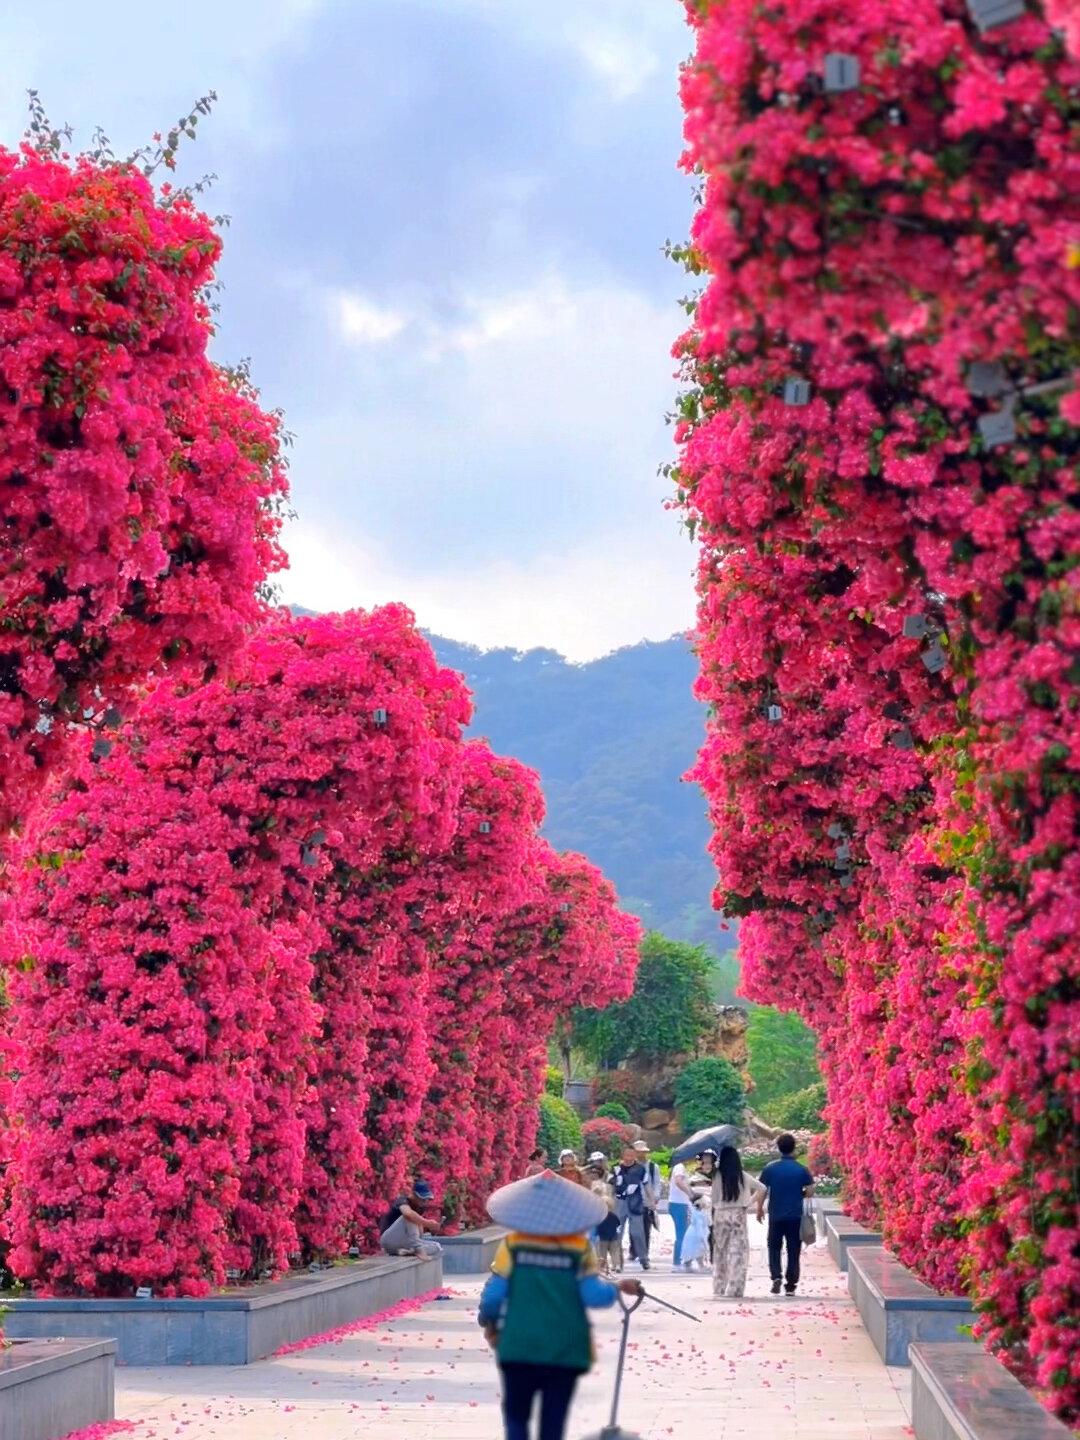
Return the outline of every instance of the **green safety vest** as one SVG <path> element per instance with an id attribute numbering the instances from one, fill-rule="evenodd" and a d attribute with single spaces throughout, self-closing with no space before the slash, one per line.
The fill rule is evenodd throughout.
<path id="1" fill-rule="evenodd" d="M 582 1372 L 588 1371 L 592 1363 L 591 1330 L 578 1288 L 582 1264 L 590 1253 L 587 1244 L 559 1245 L 512 1234 L 506 1241 L 512 1262 L 504 1321 L 497 1349 L 499 1362 L 555 1365 Z"/>

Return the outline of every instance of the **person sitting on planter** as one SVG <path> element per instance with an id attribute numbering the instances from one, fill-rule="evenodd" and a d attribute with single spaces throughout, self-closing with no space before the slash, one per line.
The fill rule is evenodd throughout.
<path id="1" fill-rule="evenodd" d="M 529 1424 L 537 1395 L 541 1397 L 540 1433 L 544 1440 L 561 1440 L 578 1377 L 590 1370 L 594 1358 L 587 1308 L 607 1308 L 615 1302 L 618 1290 L 635 1295 L 642 1293 L 639 1282 L 630 1279 L 613 1285 L 600 1277 L 587 1233 L 606 1218 L 606 1199 L 549 1171 L 503 1187 L 490 1197 L 487 1208 L 492 1219 L 510 1230 L 500 1247 L 481 1296 L 478 1320 L 497 1356 L 503 1384 L 503 1406 L 506 1440 L 528 1440 Z"/>
<path id="2" fill-rule="evenodd" d="M 437 1241 L 428 1238 L 425 1232 L 437 1233 L 440 1227 L 437 1221 L 427 1218 L 424 1213 L 425 1208 L 435 1200 L 430 1185 L 421 1179 L 413 1184 L 410 1194 L 401 1196 L 393 1202 L 380 1221 L 380 1245 L 386 1254 L 394 1256 L 435 1256 L 441 1253 L 442 1248 Z"/>

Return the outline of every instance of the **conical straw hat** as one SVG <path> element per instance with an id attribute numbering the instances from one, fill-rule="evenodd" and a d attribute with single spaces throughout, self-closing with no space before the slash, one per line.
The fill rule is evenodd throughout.
<path id="1" fill-rule="evenodd" d="M 591 1191 L 548 1170 L 502 1187 L 490 1196 L 486 1206 L 492 1219 L 512 1230 L 538 1236 L 576 1235 L 587 1232 L 607 1217 L 608 1211 L 606 1200 Z"/>

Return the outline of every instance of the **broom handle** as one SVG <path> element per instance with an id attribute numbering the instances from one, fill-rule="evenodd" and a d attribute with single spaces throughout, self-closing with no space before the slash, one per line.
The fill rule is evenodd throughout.
<path id="1" fill-rule="evenodd" d="M 643 1292 L 643 1298 L 646 1298 L 653 1302 L 661 1305 L 679 1315 L 697 1323 L 701 1323 L 700 1317 L 692 1314 L 675 1306 L 669 1302 L 663 1300 L 650 1292 Z"/>
<path id="2" fill-rule="evenodd" d="M 613 1397 L 609 1428 L 614 1431 L 617 1426 L 617 1418 L 631 1314 L 639 1307 L 645 1298 L 643 1293 L 636 1298 L 633 1304 L 627 1304 L 619 1291 L 619 1301 L 624 1313 L 615 1387 Z"/>

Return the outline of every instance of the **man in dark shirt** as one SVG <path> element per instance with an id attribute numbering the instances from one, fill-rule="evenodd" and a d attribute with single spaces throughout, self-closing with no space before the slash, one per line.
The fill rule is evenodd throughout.
<path id="1" fill-rule="evenodd" d="M 643 1270 L 649 1269 L 644 1217 L 646 1172 L 631 1144 L 623 1148 L 622 1162 L 613 1171 L 612 1180 L 616 1204 L 616 1211 L 620 1224 L 620 1245 L 623 1228 L 629 1232 L 631 1258 L 639 1262 Z"/>
<path id="2" fill-rule="evenodd" d="M 762 1171 L 760 1179 L 769 1196 L 768 1252 L 773 1294 L 780 1294 L 782 1247 L 786 1246 L 787 1262 L 784 1274 L 785 1294 L 795 1294 L 800 1275 L 801 1225 L 804 1200 L 813 1191 L 813 1178 L 807 1168 L 794 1159 L 796 1143 L 790 1133 L 778 1137 L 777 1145 L 781 1158 L 768 1164 Z M 758 1195 L 757 1216 L 759 1221 L 763 1220 L 765 1195 L 764 1191 Z"/>

